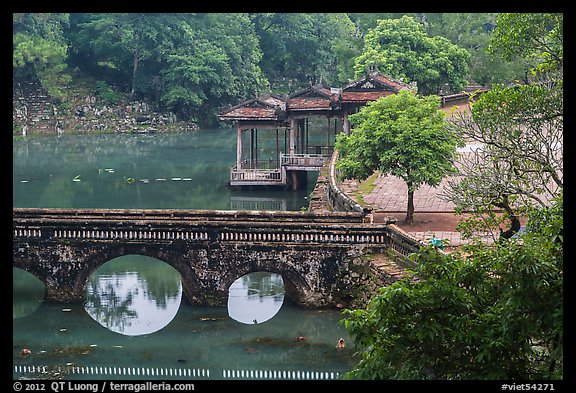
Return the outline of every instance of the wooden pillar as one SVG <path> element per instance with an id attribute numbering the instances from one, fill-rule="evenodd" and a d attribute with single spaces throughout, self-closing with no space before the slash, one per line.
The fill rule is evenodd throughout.
<path id="1" fill-rule="evenodd" d="M 305 147 L 306 149 L 305 136 L 306 138 L 305 131 L 305 120 L 307 119 L 301 119 L 299 123 L 300 134 L 300 152 L 301 154 L 305 154 L 306 152 Z"/>
<path id="2" fill-rule="evenodd" d="M 343 123 L 343 131 L 347 134 L 345 135 L 350 135 L 350 123 L 348 118 L 348 114 L 347 110 L 344 114 Z"/>
<path id="3" fill-rule="evenodd" d="M 279 167 L 281 166 L 280 157 L 279 137 L 279 131 L 277 127 L 276 129 L 276 159 L 277 163 L 276 166 Z"/>
<path id="4" fill-rule="evenodd" d="M 309 141 L 309 120 L 310 119 L 306 118 L 305 123 L 305 132 L 306 136 L 305 147 L 305 152 L 308 153 Z"/>
<path id="5" fill-rule="evenodd" d="M 255 168 L 258 168 L 258 133 L 258 129 L 256 129 L 254 130 L 255 134 L 255 144 L 254 142 L 255 147 L 254 151 L 255 157 Z"/>
<path id="6" fill-rule="evenodd" d="M 330 119 L 328 116 L 327 121 L 328 119 L 327 136 L 327 145 L 329 151 L 331 143 L 330 132 Z"/>
<path id="7" fill-rule="evenodd" d="M 296 140 L 295 136 L 297 125 L 297 120 L 295 119 L 291 119 L 291 125 L 289 137 L 289 153 L 290 157 L 294 157 L 296 146 Z"/>
<path id="8" fill-rule="evenodd" d="M 239 171 L 241 169 L 242 155 L 242 131 L 241 127 L 237 123 L 237 130 L 236 128 L 237 138 L 237 158 L 236 162 L 237 168 Z"/>
<path id="9" fill-rule="evenodd" d="M 284 131 L 284 145 L 283 150 L 284 154 L 288 154 L 288 151 L 289 153 L 287 146 L 288 148 L 288 128 L 285 128 Z"/>

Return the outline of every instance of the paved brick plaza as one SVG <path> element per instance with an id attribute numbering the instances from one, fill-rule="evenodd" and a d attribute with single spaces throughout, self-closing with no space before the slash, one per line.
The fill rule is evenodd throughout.
<path id="1" fill-rule="evenodd" d="M 401 179 L 394 176 L 380 176 L 375 181 L 375 186 L 372 192 L 363 196 L 364 201 L 368 204 L 372 206 L 375 211 L 390 212 L 406 212 L 408 197 L 408 190 L 405 182 Z M 425 185 L 421 186 L 414 194 L 414 201 L 415 211 L 420 212 L 453 212 L 455 207 L 453 203 L 443 200 L 439 196 L 449 179 L 444 179 L 440 185 L 435 188 Z"/>

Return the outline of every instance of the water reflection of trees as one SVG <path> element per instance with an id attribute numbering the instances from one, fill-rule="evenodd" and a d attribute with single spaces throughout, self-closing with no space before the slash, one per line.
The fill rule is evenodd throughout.
<path id="1" fill-rule="evenodd" d="M 85 308 L 93 318 L 112 330 L 119 331 L 124 331 L 132 325 L 130 321 L 138 318 L 138 310 L 134 308 L 134 302 L 142 289 L 145 299 L 154 303 L 154 307 L 165 310 L 170 301 L 177 301 L 181 295 L 181 287 L 180 276 L 177 271 L 170 266 L 154 258 L 137 255 L 126 255 L 110 261 L 97 269 L 89 281 L 86 299 Z"/>
<path id="2" fill-rule="evenodd" d="M 144 289 L 147 298 L 154 301 L 158 308 L 166 309 L 168 301 L 177 299 L 180 295 L 181 282 L 178 274 L 158 274 L 157 269 L 140 269 L 138 280 Z"/>
<path id="3" fill-rule="evenodd" d="M 137 287 L 129 289 L 127 293 L 117 294 L 117 289 L 122 286 L 122 275 L 116 275 L 114 278 L 90 280 L 89 284 L 88 293 L 86 299 L 85 308 L 94 319 L 112 330 L 123 332 L 127 327 L 131 326 L 131 320 L 138 317 L 137 311 L 131 308 L 134 297 L 139 292 Z"/>

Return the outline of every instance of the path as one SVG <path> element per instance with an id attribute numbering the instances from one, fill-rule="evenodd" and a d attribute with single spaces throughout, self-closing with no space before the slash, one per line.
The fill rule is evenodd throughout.
<path id="1" fill-rule="evenodd" d="M 374 187 L 370 192 L 362 194 L 363 201 L 372 208 L 375 222 L 381 222 L 386 217 L 396 217 L 398 226 L 415 237 L 426 242 L 433 238 L 446 239 L 451 249 L 467 242 L 462 238 L 461 233 L 457 231 L 456 227 L 463 217 L 454 214 L 454 204 L 441 198 L 440 195 L 449 182 L 449 178 L 444 179 L 438 187 L 422 186 L 414 192 L 414 201 L 415 211 L 413 225 L 405 222 L 407 203 L 407 187 L 404 181 L 394 176 L 380 176 L 374 182 Z M 358 183 L 353 180 L 347 180 L 342 186 L 342 190 L 350 196 L 355 195 L 358 191 Z"/>

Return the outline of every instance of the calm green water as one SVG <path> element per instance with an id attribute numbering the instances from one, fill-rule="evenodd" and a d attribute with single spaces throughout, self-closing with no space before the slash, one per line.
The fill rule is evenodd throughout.
<path id="1" fill-rule="evenodd" d="M 211 129 L 190 133 L 134 135 L 130 134 L 80 135 L 66 135 L 59 138 L 53 137 L 32 138 L 25 141 L 15 141 L 13 145 L 13 207 L 106 208 L 215 209 L 232 210 L 243 209 L 260 210 L 298 210 L 308 206 L 308 196 L 313 188 L 316 175 L 311 173 L 308 189 L 296 191 L 278 190 L 273 189 L 245 191 L 228 187 L 230 169 L 236 162 L 235 131 L 230 129 Z M 272 150 L 275 146 L 275 134 L 261 132 L 259 138 L 259 160 L 272 159 Z"/>
<path id="2" fill-rule="evenodd" d="M 43 302 L 44 285 L 32 275 L 19 269 L 13 269 L 13 378 L 118 379 L 231 379 L 334 378 L 350 369 L 354 363 L 352 341 L 341 322 L 341 314 L 332 310 L 307 310 L 296 307 L 285 297 L 282 277 L 268 272 L 258 272 L 239 278 L 230 289 L 228 307 L 194 307 L 184 300 L 179 274 L 167 264 L 146 256 L 126 255 L 110 261 L 97 270 L 88 283 L 84 304 L 50 304 Z M 184 134 L 156 135 L 105 135 L 46 137 L 14 142 L 13 175 L 13 206 L 18 207 L 61 207 L 231 209 L 241 208 L 298 210 L 308 205 L 307 196 L 314 185 L 315 175 L 310 175 L 308 191 L 269 190 L 240 191 L 227 187 L 229 169 L 235 162 L 235 143 L 232 130 L 216 129 Z M 260 135 L 261 158 L 267 154 L 275 141 Z M 334 347 L 341 336 L 349 343 L 343 350 Z M 25 348 L 31 352 L 27 355 L 20 353 Z"/>

